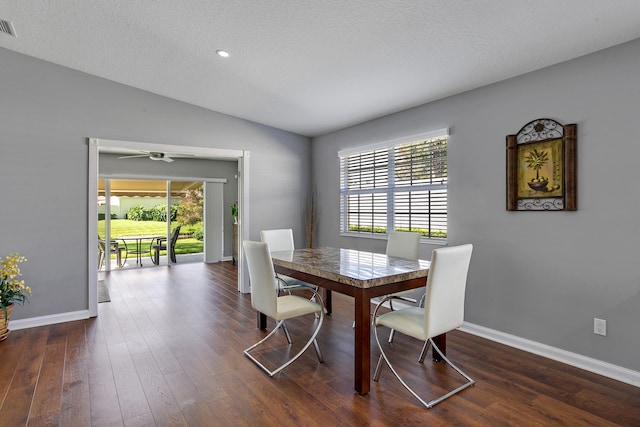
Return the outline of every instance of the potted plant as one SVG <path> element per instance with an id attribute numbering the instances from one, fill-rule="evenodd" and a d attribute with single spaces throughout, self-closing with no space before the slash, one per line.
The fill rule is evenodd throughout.
<path id="1" fill-rule="evenodd" d="M 238 203 L 236 200 L 231 206 L 231 216 L 232 214 L 234 224 L 237 224 L 238 222 Z"/>
<path id="2" fill-rule="evenodd" d="M 0 306 L 2 309 L 2 314 L 0 317 L 0 341 L 5 340 L 9 334 L 8 325 L 13 307 L 14 303 L 23 304 L 27 300 L 27 295 L 31 296 L 31 289 L 24 284 L 24 280 L 16 278 L 22 275 L 18 264 L 28 260 L 18 253 L 9 255 L 4 259 L 0 259 Z"/>

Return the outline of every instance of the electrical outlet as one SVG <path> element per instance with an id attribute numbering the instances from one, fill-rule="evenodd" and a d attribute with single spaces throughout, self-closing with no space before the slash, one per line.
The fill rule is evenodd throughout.
<path id="1" fill-rule="evenodd" d="M 599 335 L 605 336 L 607 335 L 606 326 L 606 320 L 595 318 L 594 319 L 594 334 Z"/>

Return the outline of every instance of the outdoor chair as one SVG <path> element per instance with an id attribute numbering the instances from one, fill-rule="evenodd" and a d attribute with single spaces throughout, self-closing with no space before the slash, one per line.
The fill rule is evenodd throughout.
<path id="1" fill-rule="evenodd" d="M 126 246 L 120 245 L 116 240 L 112 240 L 109 246 L 109 253 L 107 256 L 106 242 L 104 239 L 98 238 L 99 258 L 98 266 L 98 270 L 102 270 L 106 260 L 111 260 L 111 254 L 116 254 L 117 265 L 120 269 L 123 267 L 127 259 L 127 253 Z M 124 259 L 122 258 L 124 253 Z"/>
<path id="2" fill-rule="evenodd" d="M 155 265 L 159 264 L 160 251 L 167 250 L 167 237 L 160 237 L 151 243 L 151 257 L 152 261 Z M 179 234 L 181 226 L 175 227 L 170 236 L 169 241 L 169 248 L 168 255 L 173 263 L 177 263 L 175 251 L 175 247 Z"/>
<path id="3" fill-rule="evenodd" d="M 434 342 L 433 337 L 446 333 L 461 326 L 464 319 L 464 305 L 467 277 L 473 246 L 469 244 L 436 249 L 432 252 L 431 264 L 426 286 L 424 307 L 408 307 L 377 316 L 383 304 L 393 296 L 386 296 L 374 309 L 374 336 L 381 354 L 373 378 L 378 382 L 384 362 L 403 386 L 428 409 L 445 399 L 474 384 L 473 380 L 447 358 Z M 401 351 L 397 343 L 382 345 L 379 338 L 378 329 L 383 326 L 424 342 L 418 361 L 423 363 L 430 344 L 443 360 L 466 380 L 463 384 L 433 400 L 426 401 L 404 381 L 391 363 L 387 353 L 392 347 L 395 354 Z"/>

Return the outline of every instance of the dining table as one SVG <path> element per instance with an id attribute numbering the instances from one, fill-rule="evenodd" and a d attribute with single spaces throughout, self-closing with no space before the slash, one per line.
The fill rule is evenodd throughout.
<path id="1" fill-rule="evenodd" d="M 426 281 L 429 271 L 430 261 L 420 260 L 411 260 L 378 253 L 343 248 L 322 247 L 314 248 L 298 249 L 291 251 L 272 252 L 272 260 L 276 272 L 319 286 L 325 305 L 327 314 L 331 315 L 332 307 L 331 291 L 354 297 L 354 314 L 355 322 L 354 331 L 354 389 L 363 396 L 370 391 L 371 369 L 371 299 L 397 292 L 426 286 Z M 258 328 L 266 329 L 266 316 L 258 312 Z M 436 342 L 444 352 L 446 343 L 445 335 L 438 337 Z"/>
<path id="2" fill-rule="evenodd" d="M 158 239 L 164 236 L 150 235 L 134 235 L 130 236 L 121 236 L 117 238 L 123 241 L 126 247 L 126 241 L 135 241 L 135 249 L 131 251 L 127 250 L 128 254 L 132 254 L 136 255 L 136 264 L 142 266 L 142 256 L 146 254 L 151 254 L 151 244 L 157 239 Z M 143 249 L 143 241 L 148 241 L 149 245 L 148 249 Z"/>

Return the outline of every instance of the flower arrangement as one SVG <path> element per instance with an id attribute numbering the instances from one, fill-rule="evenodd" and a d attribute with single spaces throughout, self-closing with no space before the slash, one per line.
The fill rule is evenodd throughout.
<path id="1" fill-rule="evenodd" d="M 4 319 L 8 320 L 7 307 L 14 303 L 18 303 L 22 304 L 28 300 L 27 295 L 31 296 L 31 289 L 25 285 L 24 280 L 16 278 L 22 275 L 18 264 L 28 260 L 23 256 L 17 253 L 9 255 L 4 259 L 0 259 L 0 306 L 4 313 Z"/>

